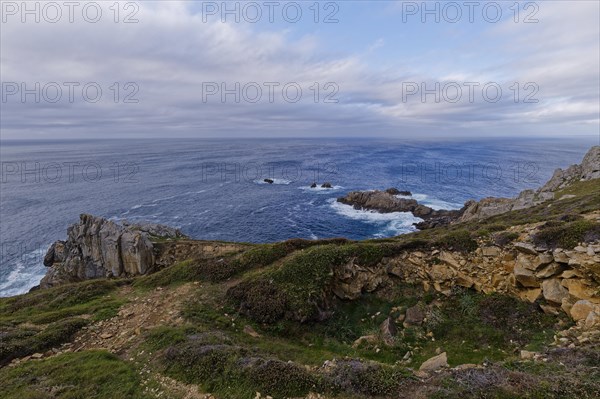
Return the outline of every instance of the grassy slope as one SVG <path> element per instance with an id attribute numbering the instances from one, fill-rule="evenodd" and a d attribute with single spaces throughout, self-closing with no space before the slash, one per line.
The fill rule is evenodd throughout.
<path id="1" fill-rule="evenodd" d="M 597 397 L 600 393 L 598 370 L 585 365 L 598 363 L 598 351 L 574 354 L 573 367 L 562 366 L 566 359 L 553 359 L 543 364 L 516 361 L 519 349 L 539 350 L 548 344 L 559 325 L 534 307 L 509 298 L 458 290 L 449 298 L 441 298 L 415 287 L 401 284 L 378 293 L 365 295 L 357 301 L 334 301 L 327 304 L 335 311 L 325 320 L 319 321 L 321 301 L 331 279 L 333 268 L 353 258 L 365 266 L 408 248 L 450 247 L 465 251 L 473 250 L 475 237 L 505 242 L 515 238 L 507 229 L 516 224 L 552 221 L 550 233 L 543 240 L 578 240 L 598 225 L 583 225 L 574 215 L 600 209 L 598 182 L 579 183 L 562 193 L 576 196 L 476 222 L 425 231 L 390 239 L 361 242 L 292 240 L 287 242 L 253 246 L 243 253 L 222 258 L 183 261 L 155 274 L 128 281 L 91 281 L 0 300 L 0 359 L 5 363 L 13 358 L 46 351 L 72 339 L 73 334 L 84 325 L 112 317 L 127 299 L 117 293 L 120 285 L 132 284 L 135 294 L 141 296 L 158 286 L 168 290 L 190 280 L 203 283 L 186 302 L 183 326 L 162 326 L 144 334 L 134 362 L 99 351 L 66 354 L 0 369 L 3 398 L 90 397 L 91 390 L 100 389 L 96 398 L 144 397 L 137 372 L 141 362 L 153 370 L 189 384 L 194 384 L 223 398 L 251 398 L 257 390 L 280 397 L 305 394 L 310 391 L 326 392 L 331 396 L 349 397 L 386 396 L 423 390 L 433 397 L 562 397 Z M 427 321 L 420 327 L 400 328 L 398 340 L 390 347 L 379 342 L 353 347 L 352 343 L 361 336 L 376 334 L 383 319 L 417 303 L 428 307 Z M 478 371 L 444 373 L 425 383 L 414 379 L 406 367 L 418 368 L 422 361 L 435 354 L 437 349 L 447 351 L 450 365 L 490 362 L 494 365 Z M 338 367 L 330 370 L 319 369 L 326 360 L 338 359 Z M 411 363 L 399 362 L 407 351 L 414 352 Z M 255 338 L 243 331 L 249 325 L 262 336 Z M 237 312 L 242 299 L 247 307 L 241 314 Z M 564 381 L 568 381 L 570 391 L 565 391 Z"/>

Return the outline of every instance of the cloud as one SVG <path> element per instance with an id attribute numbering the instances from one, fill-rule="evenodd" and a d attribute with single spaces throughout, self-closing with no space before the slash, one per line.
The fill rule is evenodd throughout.
<path id="1" fill-rule="evenodd" d="M 2 106 L 2 137 L 161 137 L 174 136 L 213 137 L 255 135 L 265 136 L 388 135 L 457 131 L 466 134 L 479 134 L 482 128 L 514 134 L 593 132 L 598 126 L 599 46 L 596 2 L 546 2 L 540 5 L 540 23 L 527 26 L 507 20 L 478 28 L 480 36 L 464 49 L 458 64 L 429 47 L 400 65 L 379 65 L 373 61 L 375 52 L 395 52 L 399 48 L 382 33 L 367 47 L 344 52 L 329 48 L 318 30 L 302 32 L 272 25 L 224 23 L 214 18 L 206 21 L 191 2 L 138 2 L 137 24 L 114 23 L 108 3 L 103 3 L 103 19 L 93 24 L 80 19 L 72 23 L 23 23 L 13 18 L 2 24 L 1 47 L 1 69 L 3 90 L 9 82 L 24 83 L 31 89 L 36 84 L 77 82 L 75 101 L 68 102 L 64 85 L 62 101 L 35 103 L 31 94 L 23 104 L 19 95 L 10 96 Z M 457 81 L 461 86 L 463 82 L 497 82 L 504 91 L 499 102 L 484 101 L 479 91 L 474 101 L 469 101 L 466 90 L 459 102 L 435 101 L 430 94 L 423 103 L 420 93 L 408 97 L 402 93 L 408 81 L 431 88 Z M 510 88 L 516 80 L 520 84 L 520 97 L 532 92 L 523 87 L 528 81 L 538 84 L 537 103 L 514 102 L 514 92 Z M 202 96 L 211 81 L 230 90 L 240 83 L 241 99 L 237 102 L 234 94 Z M 95 103 L 84 101 L 79 88 L 94 81 L 102 90 L 101 99 Z M 262 97 L 255 104 L 245 100 L 242 89 L 248 82 L 255 82 L 262 90 Z M 292 81 L 303 90 L 299 102 L 286 101 L 280 89 Z M 270 102 L 267 83 L 279 83 Z M 247 86 L 246 99 L 254 96 L 256 85 Z M 128 94 L 139 103 L 123 103 Z M 338 102 L 326 103 L 327 94 Z"/>

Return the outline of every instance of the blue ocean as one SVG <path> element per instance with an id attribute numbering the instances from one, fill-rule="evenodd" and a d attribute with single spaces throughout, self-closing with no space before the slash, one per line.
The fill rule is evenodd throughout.
<path id="1" fill-rule="evenodd" d="M 0 297 L 24 293 L 39 282 L 45 271 L 42 261 L 47 247 L 55 240 L 65 238 L 68 225 L 77 222 L 80 213 L 90 213 L 115 220 L 150 221 L 177 227 L 192 238 L 260 243 L 299 237 L 309 239 L 336 237 L 363 239 L 393 236 L 414 231 L 413 223 L 421 220 L 408 213 L 381 214 L 358 210 L 335 201 L 348 191 L 395 188 L 412 191 L 415 200 L 437 209 L 459 209 L 466 200 L 494 196 L 514 196 L 526 188 L 536 188 L 550 177 L 555 168 L 580 162 L 587 148 L 598 143 L 597 138 L 528 140 L 518 139 L 445 140 L 323 139 L 180 139 L 48 141 L 2 141 L 0 149 L 2 172 L 0 191 L 0 238 L 2 245 L 0 268 Z M 331 183 L 332 188 L 320 188 L 325 181 Z"/>

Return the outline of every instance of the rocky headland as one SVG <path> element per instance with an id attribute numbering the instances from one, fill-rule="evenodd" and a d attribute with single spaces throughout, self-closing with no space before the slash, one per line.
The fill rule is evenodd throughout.
<path id="1" fill-rule="evenodd" d="M 33 397 L 164 398 L 538 398 L 600 398 L 600 147 L 593 147 L 579 164 L 558 172 L 539 190 L 523 192 L 517 199 L 489 199 L 468 203 L 460 211 L 437 211 L 424 207 L 399 190 L 350 193 L 339 201 L 356 207 L 381 212 L 411 212 L 427 221 L 441 220 L 435 227 L 393 238 L 355 242 L 344 239 L 294 240 L 269 244 L 248 244 L 193 240 L 166 226 L 120 223 L 85 214 L 67 232 L 67 240 L 54 243 L 43 260 L 49 270 L 39 289 L 24 295 L 0 299 L 0 382 L 7 398 Z"/>

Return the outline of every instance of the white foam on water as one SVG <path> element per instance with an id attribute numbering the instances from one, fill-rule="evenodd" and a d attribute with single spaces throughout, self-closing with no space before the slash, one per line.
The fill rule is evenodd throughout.
<path id="1" fill-rule="evenodd" d="M 0 297 L 14 296 L 28 292 L 31 287 L 39 284 L 41 279 L 45 276 L 46 268 L 43 264 L 43 256 L 47 250 L 40 248 L 23 255 L 17 259 L 14 265 L 7 277 L 4 283 L 0 284 Z"/>
<path id="2" fill-rule="evenodd" d="M 381 226 L 382 230 L 374 236 L 379 237 L 385 237 L 407 233 L 417 230 L 413 223 L 417 223 L 423 221 L 423 219 L 416 217 L 411 212 L 403 212 L 381 213 L 369 210 L 356 210 L 353 206 L 340 203 L 335 199 L 329 199 L 330 205 L 339 215 L 355 220 L 358 220 L 378 226 Z"/>
<path id="3" fill-rule="evenodd" d="M 303 190 L 301 191 L 317 194 L 326 194 L 333 191 L 337 191 L 344 188 L 343 186 L 333 186 L 330 188 L 324 188 L 319 185 L 316 186 L 318 187 L 312 188 L 310 186 L 306 186 L 298 187 L 298 189 Z"/>
<path id="4" fill-rule="evenodd" d="M 263 185 L 289 185 L 293 181 L 284 179 L 273 178 L 273 183 L 268 183 L 263 180 L 265 179 L 260 179 L 254 180 L 252 181 L 256 184 Z"/>
<path id="5" fill-rule="evenodd" d="M 435 198 L 431 198 L 430 196 L 425 194 L 413 193 L 412 196 L 396 195 L 395 197 L 399 198 L 408 199 L 415 199 L 418 203 L 429 207 L 435 210 L 442 210 L 440 209 L 449 210 L 454 210 L 462 208 L 463 204 L 454 203 L 441 200 Z"/>

